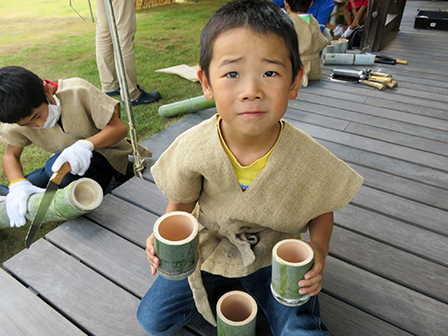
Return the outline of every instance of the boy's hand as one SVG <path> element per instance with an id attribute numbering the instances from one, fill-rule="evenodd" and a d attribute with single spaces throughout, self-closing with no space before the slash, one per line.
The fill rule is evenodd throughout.
<path id="1" fill-rule="evenodd" d="M 299 287 L 301 287 L 299 291 L 300 294 L 308 294 L 311 296 L 317 295 L 321 291 L 322 287 L 321 281 L 323 277 L 323 272 L 325 264 L 325 259 L 326 255 L 318 244 L 314 242 L 307 242 L 312 248 L 314 252 L 314 262 L 313 266 L 310 271 L 305 274 L 305 279 L 299 281 Z"/>
<path id="2" fill-rule="evenodd" d="M 27 209 L 27 201 L 30 195 L 36 193 L 40 193 L 46 190 L 33 185 L 27 180 L 21 180 L 11 184 L 5 202 L 7 214 L 9 218 L 10 222 L 10 227 L 19 227 L 23 226 L 26 222 L 25 216 Z"/>
<path id="3" fill-rule="evenodd" d="M 92 152 L 94 148 L 93 144 L 89 141 L 85 140 L 79 140 L 69 147 L 63 150 L 59 156 L 55 161 L 52 167 L 52 171 L 58 171 L 65 162 L 69 162 L 72 170 L 71 171 L 72 174 L 81 176 L 85 174 L 90 165 L 90 161 L 93 155 Z"/>
<path id="4" fill-rule="evenodd" d="M 159 267 L 160 261 L 156 256 L 155 254 L 154 241 L 153 234 L 152 234 L 147 238 L 146 243 L 146 250 L 147 258 L 151 265 L 151 271 L 152 275 L 155 275 Z"/>

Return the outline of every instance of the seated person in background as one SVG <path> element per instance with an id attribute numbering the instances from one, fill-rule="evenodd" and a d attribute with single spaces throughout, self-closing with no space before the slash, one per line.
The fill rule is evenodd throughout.
<path id="1" fill-rule="evenodd" d="M 57 89 L 50 83 L 43 81 L 34 73 L 24 68 L 16 66 L 7 66 L 0 69 L 0 139 L 7 145 L 2 160 L 3 168 L 10 183 L 9 192 L 6 197 L 6 208 L 11 227 L 24 225 L 26 221 L 25 216 L 28 198 L 31 194 L 43 191 L 54 171 L 58 170 L 65 162 L 70 162 L 71 174 L 66 174 L 59 187 L 64 187 L 83 176 L 96 180 L 107 193 L 119 181 L 124 179 L 128 163 L 128 155 L 132 153 L 132 146 L 125 138 L 127 134 L 127 128 L 120 118 L 120 103 L 81 78 L 59 80 Z M 20 159 L 24 147 L 33 144 L 49 153 L 56 153 L 48 159 L 44 167 L 32 172 L 25 176 Z M 149 156 L 150 152 L 141 148 L 142 156 Z M 4 193 L 8 192 L 7 187 L 1 186 Z"/>
<path id="2" fill-rule="evenodd" d="M 311 7 L 307 11 L 308 14 L 312 14 L 314 18 L 318 21 L 322 34 L 326 37 L 329 43 L 331 43 L 332 39 L 331 33 L 329 28 L 326 28 L 327 24 L 330 19 L 334 6 L 334 0 L 313 0 Z"/>
<path id="3" fill-rule="evenodd" d="M 285 7 L 285 3 L 284 0 L 270 0 L 270 2 L 274 3 L 279 6 L 282 10 L 286 11 Z"/>
<path id="4" fill-rule="evenodd" d="M 367 9 L 368 4 L 368 0 L 349 0 L 348 5 L 344 8 L 343 12 L 345 20 L 348 26 L 348 27 L 342 35 L 343 38 L 347 38 L 351 35 L 355 28 L 364 24 L 365 17 Z M 356 9 L 354 12 L 352 4 L 354 3 Z M 356 11 L 356 16 L 355 14 Z"/>
<path id="5" fill-rule="evenodd" d="M 304 88 L 308 85 L 308 80 L 317 80 L 321 78 L 321 73 L 319 53 L 325 48 L 328 43 L 328 41 L 321 32 L 318 21 L 311 15 L 306 13 L 312 2 L 312 0 L 285 0 L 285 5 L 288 15 L 293 23 L 298 36 L 300 57 L 302 61 L 304 70 L 304 75 L 301 84 Z"/>
<path id="6" fill-rule="evenodd" d="M 327 28 L 329 28 L 332 32 L 333 30 L 333 37 L 336 38 L 340 37 L 344 31 L 343 24 L 345 24 L 345 19 L 343 16 L 343 12 L 345 8 L 347 5 L 347 0 L 334 0 L 334 5 L 332 13 L 329 21 L 327 24 Z"/>

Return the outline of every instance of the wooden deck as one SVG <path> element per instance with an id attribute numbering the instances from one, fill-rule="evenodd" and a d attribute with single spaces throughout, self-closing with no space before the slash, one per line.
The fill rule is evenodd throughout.
<path id="1" fill-rule="evenodd" d="M 448 9 L 448 2 L 408 1 L 399 33 L 389 34 L 381 53 L 407 60 L 409 65 L 390 65 L 376 64 L 371 68 L 392 74 L 399 84 L 399 88 L 382 91 L 359 84 L 345 84 L 328 81 L 331 66 L 323 66 L 324 78 L 299 92 L 299 98 L 291 102 L 285 118 L 308 133 L 365 177 L 365 183 L 350 205 L 335 213 L 335 226 L 325 270 L 324 288 L 320 296 L 322 317 L 333 335 L 446 335 L 448 328 L 448 60 L 448 32 L 415 30 L 413 26 L 416 9 Z M 105 197 L 101 206 L 91 214 L 66 222 L 3 264 L 6 271 L 0 269 L 0 335 L 143 335 L 135 316 L 139 301 L 154 281 L 144 251 L 145 241 L 157 217 L 164 213 L 167 200 L 153 183 L 149 172 L 145 170 L 145 179 L 133 178 Z M 144 142 L 154 153 L 154 161 L 178 134 L 215 113 L 212 109 L 190 115 Z M 200 320 L 180 331 L 175 335 L 216 335 L 215 329 Z M 265 328 L 256 335 L 269 335 Z"/>

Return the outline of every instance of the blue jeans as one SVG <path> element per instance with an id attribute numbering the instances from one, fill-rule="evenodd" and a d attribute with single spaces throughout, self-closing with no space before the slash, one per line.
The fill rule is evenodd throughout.
<path id="1" fill-rule="evenodd" d="M 297 336 L 330 335 L 320 318 L 319 305 L 317 296 L 312 297 L 306 304 L 298 307 L 288 307 L 281 304 L 272 296 L 270 288 L 271 276 L 271 266 L 261 269 L 245 277 L 237 278 L 229 278 L 202 272 L 202 279 L 208 294 L 209 301 L 214 312 L 219 298 L 239 281 L 244 288 L 256 301 L 260 310 L 267 316 L 273 336 L 287 336 L 292 335 Z M 179 281 L 168 280 L 159 276 L 140 303 L 137 313 L 138 320 L 143 329 L 149 334 L 155 336 L 171 335 L 199 316 L 187 279 Z"/>
<path id="2" fill-rule="evenodd" d="M 76 175 L 69 173 L 63 179 L 60 184 L 60 188 L 63 188 L 67 186 L 72 182 L 83 177 L 91 178 L 100 184 L 104 193 L 109 192 L 108 187 L 114 177 L 117 181 L 123 178 L 123 175 L 116 171 L 110 164 L 104 156 L 93 150 L 93 155 L 89 167 L 83 176 Z M 32 184 L 45 189 L 51 176 L 53 175 L 52 166 L 54 162 L 61 153 L 52 156 L 48 159 L 44 167 L 34 171 L 25 176 Z"/>

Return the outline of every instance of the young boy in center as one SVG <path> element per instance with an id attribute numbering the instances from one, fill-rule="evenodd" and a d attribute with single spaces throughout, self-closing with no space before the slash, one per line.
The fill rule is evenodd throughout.
<path id="1" fill-rule="evenodd" d="M 328 335 L 327 329 L 320 319 L 317 293 L 322 289 L 321 281 L 333 225 L 333 211 L 345 206 L 361 186 L 363 178 L 306 134 L 282 119 L 288 105 L 288 99 L 296 99 L 303 71 L 298 51 L 297 35 L 290 19 L 274 4 L 261 0 L 237 0 L 219 9 L 210 19 L 202 31 L 199 76 L 206 99 L 215 99 L 218 114 L 180 135 L 157 161 L 151 171 L 159 188 L 169 199 L 166 212 L 178 210 L 195 213 L 202 227 L 200 234 L 200 260 L 195 271 L 188 279 L 177 281 L 168 280 L 159 276 L 140 303 L 137 316 L 142 327 L 149 335 L 170 335 L 201 315 L 212 324 L 216 325 L 214 311 L 218 298 L 238 282 L 255 299 L 260 309 L 267 317 L 273 335 Z M 302 239 L 300 234 L 308 230 L 311 238 L 309 244 L 315 252 L 314 266 L 299 283 L 301 294 L 310 294 L 310 300 L 302 306 L 290 307 L 280 304 L 270 292 L 272 247 L 279 241 L 288 238 Z M 147 240 L 147 255 L 154 275 L 160 263 L 154 251 L 153 234 Z"/>
<path id="2" fill-rule="evenodd" d="M 314 0 L 285 0 L 285 5 L 288 15 L 293 23 L 298 36 L 300 58 L 302 62 L 304 71 L 303 78 L 301 83 L 303 87 L 307 87 L 308 83 L 308 80 L 319 80 L 322 75 L 320 65 L 320 57 L 319 53 L 327 46 L 328 40 L 321 32 L 318 21 L 311 15 L 307 13 L 313 1 Z"/>
<path id="3" fill-rule="evenodd" d="M 10 183 L 9 188 L 2 186 L 2 192 L 6 193 L 6 208 L 11 227 L 19 227 L 26 223 L 25 216 L 28 198 L 32 194 L 44 191 L 53 172 L 58 170 L 65 162 L 70 162 L 71 174 L 66 174 L 59 187 L 63 187 L 84 176 L 97 181 L 101 186 L 104 193 L 108 192 L 115 182 L 124 180 L 128 163 L 128 155 L 132 153 L 132 145 L 126 140 L 127 128 L 120 118 L 120 103 L 107 95 L 83 79 L 78 78 L 62 79 L 55 83 L 44 81 L 31 71 L 20 66 L 7 66 L 0 69 L 0 139 L 7 144 L 2 160 L 3 168 Z M 21 160 L 23 148 L 32 144 L 53 154 L 47 161 L 45 166 L 25 175 Z M 139 150 L 143 156 L 150 156 L 149 151 L 140 146 Z"/>

